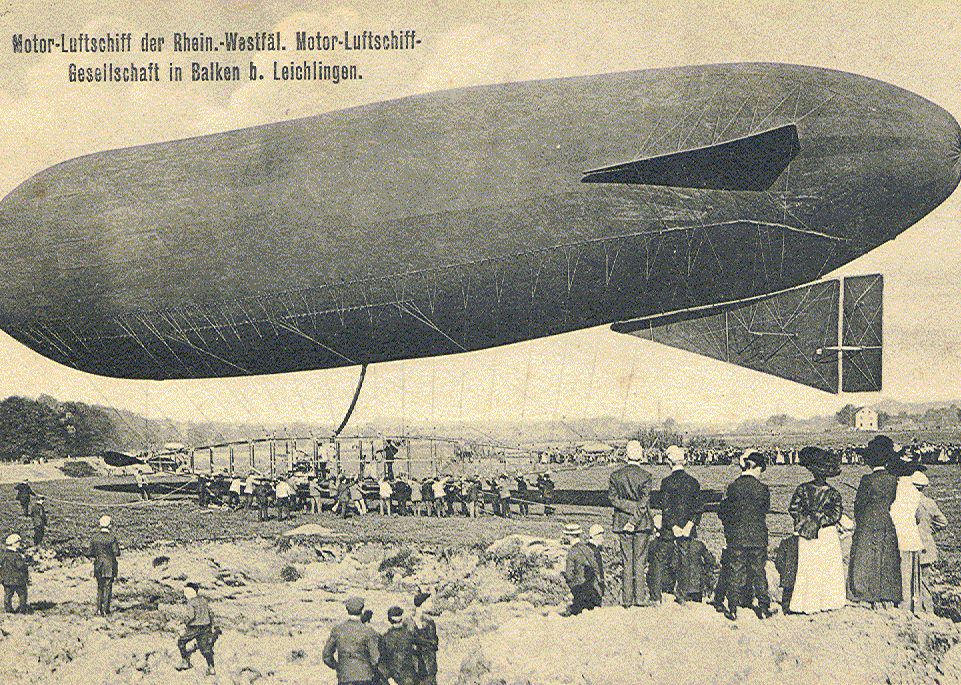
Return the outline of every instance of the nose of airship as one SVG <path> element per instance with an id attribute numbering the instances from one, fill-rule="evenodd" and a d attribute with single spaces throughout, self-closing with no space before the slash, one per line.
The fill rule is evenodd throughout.
<path id="1" fill-rule="evenodd" d="M 865 208 L 865 215 L 873 220 L 861 235 L 869 242 L 879 243 L 893 238 L 920 220 L 955 192 L 961 178 L 961 127 L 950 113 L 936 104 L 912 93 L 905 97 L 898 108 L 889 110 L 877 143 L 880 154 L 875 158 L 882 169 L 866 173 L 870 180 L 864 194 L 877 204 L 874 209 Z"/>
<path id="2" fill-rule="evenodd" d="M 937 180 L 941 185 L 945 193 L 942 199 L 946 199 L 958 185 L 961 178 L 961 127 L 956 119 L 943 108 L 929 101 L 924 101 L 922 108 L 922 139 L 926 141 L 930 147 L 930 151 L 935 161 L 940 160 Z"/>

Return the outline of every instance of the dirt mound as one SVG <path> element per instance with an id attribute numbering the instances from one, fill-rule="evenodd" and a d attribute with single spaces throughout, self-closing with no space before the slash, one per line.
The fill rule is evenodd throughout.
<path id="1" fill-rule="evenodd" d="M 656 609 L 608 607 L 565 619 L 557 615 L 522 616 L 479 638 L 462 662 L 458 680 L 461 685 L 485 685 L 496 683 L 568 684 L 573 682 L 610 683 L 653 683 L 669 685 L 686 682 L 781 684 L 787 682 L 824 683 L 953 683 L 940 671 L 941 655 L 961 637 L 955 625 L 939 619 L 925 620 L 893 612 L 873 612 L 852 607 L 812 617 L 780 616 L 763 622 L 748 614 L 733 625 L 705 604 L 682 607 L 671 605 Z"/>
<path id="2" fill-rule="evenodd" d="M 385 631 L 388 606 L 411 607 L 411 587 L 429 587 L 442 614 L 436 619 L 441 642 L 439 682 L 465 685 L 516 684 L 717 682 L 721 683 L 961 683 L 961 631 L 946 619 L 909 617 L 897 611 L 873 612 L 853 607 L 817 616 L 781 616 L 762 622 L 746 611 L 734 625 L 703 604 L 626 610 L 610 606 L 567 619 L 558 615 L 566 599 L 549 557 L 524 542 L 505 544 L 495 557 L 472 551 L 435 553 L 358 547 L 277 546 L 265 541 L 156 546 L 123 554 L 115 592 L 115 612 L 107 621 L 93 616 L 94 583 L 89 561 L 45 559 L 32 576 L 31 599 L 38 611 L 30 616 L 0 616 L 0 683 L 72 684 L 123 683 L 167 685 L 173 682 L 204 682 L 199 669 L 183 675 L 173 671 L 178 658 L 175 644 L 186 614 L 181 590 L 187 578 L 201 581 L 223 633 L 215 648 L 220 683 L 336 683 L 335 674 L 322 663 L 322 649 L 332 624 L 345 618 L 343 599 L 348 593 L 363 596 L 374 613 L 373 628 Z"/>

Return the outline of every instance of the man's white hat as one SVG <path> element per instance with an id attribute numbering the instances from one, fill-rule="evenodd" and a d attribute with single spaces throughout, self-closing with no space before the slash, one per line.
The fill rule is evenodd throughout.
<path id="1" fill-rule="evenodd" d="M 626 450 L 626 457 L 628 462 L 639 462 L 643 460 L 643 450 L 638 440 L 632 440 L 628 442 Z"/>
<path id="2" fill-rule="evenodd" d="M 99 519 L 99 525 L 101 529 L 109 528 L 112 524 L 112 520 L 109 516 L 105 515 Z"/>
<path id="3" fill-rule="evenodd" d="M 677 465 L 686 463 L 686 451 L 682 446 L 672 445 L 666 448 L 666 456 L 669 462 L 674 465 Z"/>
<path id="4" fill-rule="evenodd" d="M 569 523 L 564 526 L 564 534 L 570 537 L 580 536 L 582 532 L 582 529 L 580 525 L 575 523 Z"/>
<path id="5" fill-rule="evenodd" d="M 594 524 L 589 527 L 588 535 L 589 539 L 593 539 L 603 535 L 604 531 L 604 527 L 599 524 Z"/>
<path id="6" fill-rule="evenodd" d="M 917 486 L 926 486 L 929 484 L 929 480 L 925 474 L 920 471 L 915 471 L 910 477 L 910 482 Z"/>
<path id="7" fill-rule="evenodd" d="M 20 543 L 21 537 L 17 534 L 11 534 L 6 538 L 5 543 L 7 547 L 13 547 Z"/>

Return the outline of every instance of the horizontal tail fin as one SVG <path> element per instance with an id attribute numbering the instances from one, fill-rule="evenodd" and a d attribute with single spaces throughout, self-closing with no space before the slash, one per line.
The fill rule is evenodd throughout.
<path id="1" fill-rule="evenodd" d="M 878 391 L 881 387 L 881 336 L 883 281 L 881 274 L 818 282 L 766 296 L 704 308 L 687 310 L 614 324 L 614 330 L 790 380 L 831 393 Z M 840 307 L 842 287 L 844 307 Z"/>

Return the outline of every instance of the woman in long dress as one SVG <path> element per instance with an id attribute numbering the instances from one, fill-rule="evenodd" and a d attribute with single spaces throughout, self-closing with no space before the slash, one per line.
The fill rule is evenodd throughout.
<path id="1" fill-rule="evenodd" d="M 897 477 L 884 467 L 898 460 L 891 439 L 886 436 L 876 436 L 869 443 L 862 458 L 874 470 L 861 478 L 854 504 L 855 529 L 852 541 L 848 589 L 849 599 L 866 605 L 886 607 L 900 602 L 902 597 L 900 565 L 900 556 L 895 528 L 890 515 L 890 507 L 896 497 Z"/>
<path id="2" fill-rule="evenodd" d="M 814 477 L 812 481 L 799 485 L 792 498 L 789 511 L 793 518 L 798 541 L 797 572 L 789 607 L 793 613 L 813 613 L 841 608 L 846 600 L 844 565 L 837 525 L 842 515 L 842 495 L 825 480 L 840 474 L 839 457 L 816 447 L 805 447 L 799 454 L 799 463 L 810 471 Z"/>

